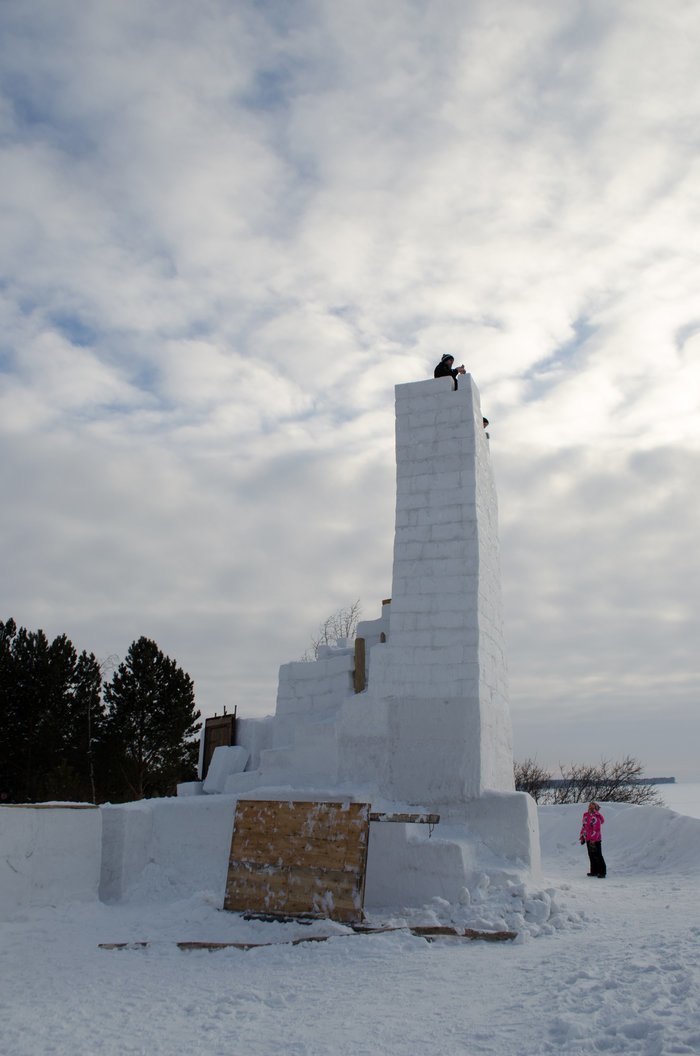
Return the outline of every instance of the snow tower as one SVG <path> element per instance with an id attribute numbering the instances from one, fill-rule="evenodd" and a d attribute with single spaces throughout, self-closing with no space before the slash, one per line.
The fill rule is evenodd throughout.
<path id="1" fill-rule="evenodd" d="M 514 792 L 512 746 L 502 622 L 496 492 L 477 388 L 468 374 L 455 390 L 450 377 L 396 386 L 396 456 L 397 490 L 392 595 L 378 619 L 358 624 L 356 640 L 322 648 L 317 662 L 282 665 L 275 714 L 268 719 L 240 721 L 238 741 L 249 753 L 246 771 L 227 775 L 224 768 L 207 791 L 233 793 L 244 799 L 349 799 L 371 803 L 373 811 L 440 814 L 440 824 L 433 829 L 415 823 L 371 826 L 365 899 L 367 906 L 421 905 L 436 895 L 455 902 L 486 873 L 539 875 L 539 842 L 535 805 L 528 795 Z"/>

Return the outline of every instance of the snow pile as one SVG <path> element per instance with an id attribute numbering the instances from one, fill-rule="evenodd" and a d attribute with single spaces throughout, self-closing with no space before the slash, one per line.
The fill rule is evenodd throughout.
<path id="1" fill-rule="evenodd" d="M 580 915 L 565 906 L 555 888 L 531 889 L 525 883 L 509 881 L 503 886 L 492 887 L 488 875 L 482 873 L 473 892 L 465 890 L 464 896 L 458 908 L 453 910 L 452 919 L 456 924 L 479 930 L 514 931 L 522 938 L 549 935 L 568 926 L 582 927 Z"/>
<path id="2" fill-rule="evenodd" d="M 520 942 L 533 938 L 552 934 L 568 927 L 581 928 L 583 924 L 580 914 L 566 905 L 556 887 L 532 888 L 522 881 L 510 880 L 482 873 L 470 887 L 464 887 L 460 900 L 455 904 L 437 896 L 423 907 L 382 916 L 368 915 L 371 922 L 394 926 L 429 925 L 449 925 L 459 929 L 470 929 L 478 932 L 515 934 Z"/>

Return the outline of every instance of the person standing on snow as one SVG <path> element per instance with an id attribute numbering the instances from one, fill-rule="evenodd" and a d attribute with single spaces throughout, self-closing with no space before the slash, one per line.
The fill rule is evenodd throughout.
<path id="1" fill-rule="evenodd" d="M 458 388 L 457 376 L 460 374 L 464 375 L 466 372 L 464 365 L 453 369 L 454 357 L 450 354 L 444 354 L 434 371 L 434 378 L 451 376 L 454 384 L 454 389 Z"/>
<path id="2" fill-rule="evenodd" d="M 596 802 L 590 802 L 588 811 L 584 813 L 580 836 L 580 844 L 586 843 L 589 857 L 590 867 L 589 877 L 605 878 L 607 871 L 601 848 L 601 829 L 604 819 L 599 806 Z"/>

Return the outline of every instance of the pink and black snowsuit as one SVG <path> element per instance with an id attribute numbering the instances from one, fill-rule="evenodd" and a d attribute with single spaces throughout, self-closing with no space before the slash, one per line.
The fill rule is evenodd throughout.
<path id="1" fill-rule="evenodd" d="M 590 864 L 589 876 L 604 878 L 607 871 L 601 848 L 601 829 L 605 819 L 599 810 L 593 811 L 589 810 L 584 813 L 580 835 L 581 842 L 586 842 Z"/>

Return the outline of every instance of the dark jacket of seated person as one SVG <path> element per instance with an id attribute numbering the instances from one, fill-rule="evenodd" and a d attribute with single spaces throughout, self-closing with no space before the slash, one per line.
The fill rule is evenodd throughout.
<path id="1" fill-rule="evenodd" d="M 458 387 L 457 375 L 467 373 L 463 365 L 453 368 L 454 358 L 451 354 L 444 354 L 435 368 L 434 373 L 435 378 L 450 376 L 453 380 L 455 389 L 459 388 Z"/>

